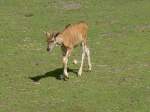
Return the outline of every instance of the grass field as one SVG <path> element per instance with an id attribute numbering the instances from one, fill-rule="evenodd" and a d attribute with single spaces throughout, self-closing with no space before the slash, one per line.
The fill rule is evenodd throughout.
<path id="1" fill-rule="evenodd" d="M 0 0 L 0 112 L 149 112 L 150 110 L 150 0 L 71 0 Z M 81 56 L 79 47 L 74 51 L 70 59 L 69 66 L 70 70 L 69 74 L 70 78 L 68 81 L 58 80 L 57 78 L 62 72 L 61 67 L 61 51 L 57 46 L 51 54 L 46 52 L 46 44 L 43 31 L 59 31 L 63 29 L 66 24 L 76 22 L 82 20 L 86 21 L 89 25 L 88 42 L 90 47 L 92 60 L 93 69 L 90 73 L 86 71 L 87 67 L 86 66 L 81 77 L 77 77 L 76 74 L 79 65 L 73 65 L 72 60 L 75 56 L 79 61 Z"/>

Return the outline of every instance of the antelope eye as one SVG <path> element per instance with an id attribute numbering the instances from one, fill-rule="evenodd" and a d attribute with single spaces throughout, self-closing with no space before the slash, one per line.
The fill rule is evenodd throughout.
<path id="1" fill-rule="evenodd" d="M 54 42 L 54 40 L 50 40 L 49 42 Z"/>
<path id="2" fill-rule="evenodd" d="M 53 40 L 47 40 L 47 42 L 51 43 L 55 41 Z"/>

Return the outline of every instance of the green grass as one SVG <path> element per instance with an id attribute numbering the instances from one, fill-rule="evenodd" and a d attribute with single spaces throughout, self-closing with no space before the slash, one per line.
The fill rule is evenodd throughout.
<path id="1" fill-rule="evenodd" d="M 0 0 L 0 112 L 149 112 L 150 108 L 150 12 L 149 14 L 150 6 L 150 0 L 74 0 L 74 3 L 67 0 Z M 44 36 L 42 32 L 47 31 L 62 30 L 66 24 L 74 22 L 84 20 L 88 22 L 89 26 L 88 42 L 90 47 L 93 67 L 92 72 L 86 72 L 86 65 L 82 77 L 77 77 L 75 73 L 69 72 L 70 79 L 66 81 L 59 80 L 55 78 L 61 73 L 61 52 L 57 46 L 51 55 L 46 52 L 46 44 Z M 79 65 L 76 66 L 72 64 L 72 58 L 77 57 L 78 61 L 81 55 L 78 47 L 73 53 L 69 63 L 69 68 L 74 70 L 78 69 Z M 66 4 L 78 4 L 78 8 L 66 8 Z M 30 77 L 42 77 L 38 82 L 34 82 Z"/>

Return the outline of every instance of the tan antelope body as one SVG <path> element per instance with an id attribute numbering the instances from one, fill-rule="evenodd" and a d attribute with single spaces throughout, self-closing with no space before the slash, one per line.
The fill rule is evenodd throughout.
<path id="1" fill-rule="evenodd" d="M 87 38 L 87 32 L 88 28 L 87 24 L 82 22 L 82 24 L 80 21 L 80 23 L 72 25 L 70 25 L 66 28 L 65 28 L 63 32 L 62 32 L 63 44 L 65 47 L 72 48 L 82 42 L 85 42 L 86 44 Z"/>
<path id="2" fill-rule="evenodd" d="M 52 50 L 56 44 L 60 45 L 62 50 L 63 58 L 62 57 L 64 70 L 63 73 L 64 79 L 69 78 L 68 76 L 67 67 L 68 58 L 71 54 L 72 51 L 74 47 L 80 44 L 82 45 L 82 57 L 81 64 L 80 68 L 78 72 L 78 74 L 80 77 L 82 73 L 83 63 L 85 56 L 86 55 L 88 59 L 89 70 L 91 70 L 91 64 L 89 48 L 87 46 L 87 39 L 88 25 L 84 22 L 80 22 L 75 24 L 70 24 L 66 26 L 64 30 L 62 32 L 52 33 L 45 32 L 45 33 L 47 37 L 47 41 L 48 45 L 47 49 L 48 51 L 52 51 Z"/>

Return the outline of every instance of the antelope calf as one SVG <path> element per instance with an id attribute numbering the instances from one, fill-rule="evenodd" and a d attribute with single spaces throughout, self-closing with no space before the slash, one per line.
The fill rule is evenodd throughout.
<path id="1" fill-rule="evenodd" d="M 81 64 L 78 72 L 78 76 L 81 76 L 82 72 L 83 65 L 85 57 L 86 56 L 87 56 L 88 62 L 88 66 L 89 68 L 87 69 L 91 70 L 91 66 L 90 53 L 89 49 L 87 45 L 87 37 L 88 25 L 84 22 L 80 22 L 75 24 L 70 24 L 66 26 L 62 32 L 56 32 L 50 33 L 48 32 L 44 32 L 47 38 L 47 51 L 51 52 L 55 45 L 57 45 L 61 46 L 62 53 L 63 69 L 64 67 L 63 72 L 63 77 L 64 79 L 68 79 L 69 78 L 67 70 L 67 66 L 68 58 L 71 54 L 72 51 L 74 47 L 80 44 L 81 44 L 82 48 L 82 55 Z"/>

